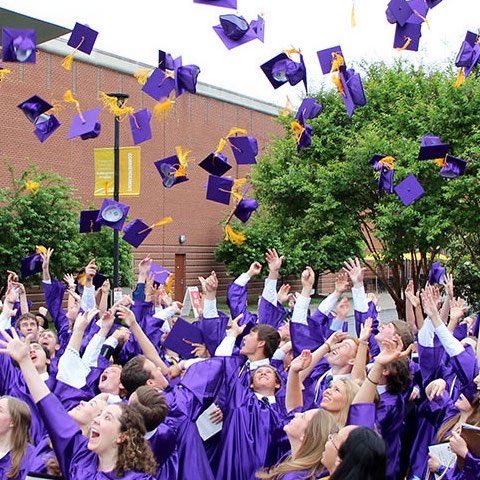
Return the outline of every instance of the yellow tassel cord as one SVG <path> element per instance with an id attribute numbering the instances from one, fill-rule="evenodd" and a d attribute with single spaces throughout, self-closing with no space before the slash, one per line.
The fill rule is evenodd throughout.
<path id="1" fill-rule="evenodd" d="M 105 196 L 109 196 L 108 189 L 109 185 L 109 181 L 107 180 L 105 180 L 104 183 L 104 190 Z"/>
<path id="2" fill-rule="evenodd" d="M 37 194 L 38 191 L 40 187 L 40 184 L 37 182 L 29 180 L 25 182 L 25 187 L 27 191 L 33 195 Z"/>
<path id="3" fill-rule="evenodd" d="M 170 274 L 165 283 L 165 290 L 168 295 L 172 295 L 173 293 L 174 277 L 175 279 L 174 274 Z"/>
<path id="4" fill-rule="evenodd" d="M 191 160 L 187 157 L 191 152 L 191 150 L 183 150 L 183 148 L 177 145 L 176 150 L 176 154 L 179 160 L 179 166 L 177 170 L 174 175 L 174 177 L 183 177 L 187 176 L 187 170 L 188 160 Z"/>
<path id="5" fill-rule="evenodd" d="M 242 178 L 240 179 L 235 179 L 232 188 L 231 193 L 234 198 L 239 202 L 243 199 L 243 194 L 239 192 L 241 191 L 246 184 L 247 180 L 246 178 Z"/>
<path id="6" fill-rule="evenodd" d="M 305 130 L 305 128 L 297 121 L 292 121 L 291 124 L 293 135 L 297 144 L 298 144 L 302 135 Z"/>
<path id="7" fill-rule="evenodd" d="M 133 115 L 134 111 L 133 107 L 122 105 L 124 106 L 119 106 L 118 103 L 117 98 L 106 94 L 103 92 L 99 92 L 99 98 L 103 105 L 103 108 L 108 108 L 111 114 L 118 117 L 122 120 L 128 116 Z"/>
<path id="8" fill-rule="evenodd" d="M 80 42 L 77 47 L 73 50 L 73 52 L 68 55 L 64 59 L 62 62 L 62 67 L 68 71 L 71 71 L 72 65 L 74 60 L 74 56 L 83 43 L 86 37 L 82 36 Z"/>
<path id="9" fill-rule="evenodd" d="M 458 74 L 456 80 L 453 85 L 456 88 L 458 88 L 465 83 L 466 79 L 464 71 L 464 68 L 460 68 L 458 72 Z"/>
<path id="10" fill-rule="evenodd" d="M 82 121 L 82 123 L 86 123 L 81 110 L 79 102 L 73 97 L 71 90 L 68 89 L 65 93 L 63 99 L 65 102 L 74 104 L 80 117 Z"/>
<path id="11" fill-rule="evenodd" d="M 407 49 L 411 43 L 412 41 L 411 37 L 405 36 L 405 42 L 403 46 L 395 49 L 398 51 L 402 51 Z"/>
<path id="12" fill-rule="evenodd" d="M 332 52 L 332 60 L 330 73 L 338 72 L 339 71 L 341 67 L 345 65 L 344 57 L 340 54 L 336 52 Z"/>
<path id="13" fill-rule="evenodd" d="M 242 245 L 246 240 L 246 238 L 244 234 L 240 232 L 236 232 L 228 223 L 225 228 L 225 240 L 230 242 L 235 245 Z"/>
<path id="14" fill-rule="evenodd" d="M 439 158 L 434 160 L 436 165 L 441 168 L 443 168 L 446 164 L 446 157 L 442 157 L 444 158 Z"/>
<path id="15" fill-rule="evenodd" d="M 138 234 L 142 234 L 148 231 L 149 230 L 151 230 L 156 227 L 163 226 L 169 224 L 173 222 L 173 218 L 169 216 L 168 217 L 164 217 L 164 218 L 156 222 L 147 228 L 142 230 L 138 232 Z"/>
<path id="16" fill-rule="evenodd" d="M 227 144 L 228 138 L 229 138 L 235 135 L 244 135 L 244 136 L 248 134 L 248 130 L 236 127 L 232 127 L 225 137 L 221 138 L 218 144 L 217 148 L 214 153 L 216 155 L 222 152 L 225 147 Z"/>
<path id="17" fill-rule="evenodd" d="M 417 16 L 424 21 L 427 26 L 428 29 L 430 29 L 430 24 L 426 17 L 421 15 L 418 11 L 414 10 L 413 9 L 413 13 Z"/>
<path id="18" fill-rule="evenodd" d="M 354 28 L 355 28 L 357 24 L 356 21 L 355 2 L 355 1 L 352 1 L 351 18 L 351 27 Z"/>
<path id="19" fill-rule="evenodd" d="M 337 72 L 333 74 L 331 78 L 339 93 L 340 93 L 344 96 L 346 95 L 344 87 L 342 82 L 340 76 L 339 72 Z"/>
<path id="20" fill-rule="evenodd" d="M 280 111 L 279 115 L 283 117 L 285 117 L 289 115 L 293 112 L 293 105 L 288 96 L 287 95 L 286 100 L 285 107 Z"/>
<path id="21" fill-rule="evenodd" d="M 164 120 L 166 115 L 172 110 L 175 103 L 174 99 L 173 98 L 169 98 L 165 100 L 156 104 L 153 109 L 153 115 L 155 119 L 160 120 Z"/>
<path id="22" fill-rule="evenodd" d="M 134 76 L 137 80 L 140 85 L 145 85 L 151 72 L 154 70 L 152 69 L 142 68 L 137 70 L 134 74 Z"/>
<path id="23" fill-rule="evenodd" d="M 393 170 L 394 168 L 395 158 L 391 156 L 385 156 L 378 162 L 382 165 L 388 168 Z"/>
<path id="24" fill-rule="evenodd" d="M 47 251 L 46 247 L 45 247 L 41 245 L 37 245 L 36 248 L 36 253 L 38 254 L 43 253 L 47 253 Z"/>
<path id="25" fill-rule="evenodd" d="M 9 75 L 11 72 L 11 70 L 7 68 L 1 68 L 0 71 L 0 81 L 4 80 L 8 74 Z"/>

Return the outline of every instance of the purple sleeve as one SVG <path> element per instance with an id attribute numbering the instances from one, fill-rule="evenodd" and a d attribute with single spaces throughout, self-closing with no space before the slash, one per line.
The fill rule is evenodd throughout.
<path id="1" fill-rule="evenodd" d="M 10 394 L 11 388 L 19 382 L 15 381 L 20 377 L 19 369 L 15 367 L 11 359 L 8 355 L 4 354 L 0 354 L 0 395 L 6 395 Z"/>
<path id="2" fill-rule="evenodd" d="M 282 321 L 285 317 L 287 312 L 281 304 L 274 305 L 262 296 L 260 300 L 258 311 L 258 323 L 266 324 L 271 326 L 276 329 L 280 327 Z"/>
<path id="3" fill-rule="evenodd" d="M 195 324 L 201 331 L 207 348 L 210 354 L 213 356 L 217 348 L 225 336 L 228 323 L 229 317 L 219 310 L 219 317 L 211 318 L 205 318 L 202 316 L 199 321 Z"/>
<path id="4" fill-rule="evenodd" d="M 463 471 L 464 478 L 467 480 L 475 480 L 480 478 L 480 459 L 474 456 L 469 452 L 465 458 L 464 462 Z"/>
<path id="5" fill-rule="evenodd" d="M 352 404 L 350 407 L 347 421 L 346 425 L 351 425 L 364 426 L 373 429 L 375 424 L 376 416 L 376 407 L 375 403 L 360 403 L 356 404 Z"/>
<path id="6" fill-rule="evenodd" d="M 472 347 L 468 347 L 458 355 L 450 357 L 451 363 L 453 369 L 457 375 L 459 380 L 464 387 L 472 383 L 474 379 L 478 372 L 477 365 L 475 354 L 471 348 Z"/>
<path id="7" fill-rule="evenodd" d="M 307 349 L 312 351 L 320 347 L 325 342 L 324 332 L 324 328 L 322 324 L 317 322 L 313 322 L 307 319 L 308 324 L 306 325 L 298 323 L 290 322 L 290 333 L 293 351 L 295 357 L 299 355 L 303 349 Z"/>
<path id="8" fill-rule="evenodd" d="M 56 396 L 51 393 L 37 403 L 40 414 L 44 422 L 62 471 L 64 475 L 68 477 L 74 457 L 86 450 L 88 441 L 82 434 L 78 426 L 72 418 L 68 415 L 63 406 Z"/>
<path id="9" fill-rule="evenodd" d="M 46 308 L 52 317 L 58 330 L 57 322 L 59 316 L 65 313 L 62 307 L 63 299 L 65 291 L 65 285 L 57 280 L 52 280 L 51 283 L 42 282 L 43 291 L 45 299 Z"/>
<path id="10" fill-rule="evenodd" d="M 248 310 L 247 299 L 248 290 L 246 286 L 241 286 L 232 281 L 227 290 L 227 304 L 230 310 L 233 319 L 243 313 L 243 317 L 239 321 L 240 326 L 249 324 L 253 325 L 258 322 L 257 315 L 252 313 Z"/>
<path id="11" fill-rule="evenodd" d="M 372 302 L 368 302 L 368 312 L 359 312 L 355 310 L 354 313 L 356 331 L 358 336 L 360 335 L 360 331 L 362 326 L 365 322 L 367 318 L 371 317 L 373 319 L 372 328 L 372 334 L 369 339 L 369 349 L 372 356 L 376 356 L 380 353 L 380 349 L 378 344 L 374 337 L 378 332 L 378 313 L 375 304 Z"/>

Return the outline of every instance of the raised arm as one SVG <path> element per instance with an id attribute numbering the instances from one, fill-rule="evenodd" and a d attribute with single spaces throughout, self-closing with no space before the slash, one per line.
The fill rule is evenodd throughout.
<path id="1" fill-rule="evenodd" d="M 101 287 L 98 292 L 99 298 L 97 302 L 97 305 L 101 315 L 103 315 L 108 309 L 108 301 L 110 290 L 110 282 L 107 278 L 103 283 Z"/>
<path id="2" fill-rule="evenodd" d="M 292 360 L 288 374 L 286 390 L 286 396 L 285 403 L 287 411 L 288 412 L 303 405 L 302 382 L 300 378 L 300 372 L 308 368 L 312 360 L 312 353 L 308 350 L 303 350 L 299 356 Z"/>
<path id="3" fill-rule="evenodd" d="M 81 299 L 81 306 L 84 311 L 86 311 L 96 307 L 95 290 L 93 283 L 93 279 L 96 273 L 97 269 L 95 259 L 91 259 L 89 263 L 85 268 L 85 283 Z"/>
<path id="4" fill-rule="evenodd" d="M 253 262 L 250 266 L 249 270 L 246 273 L 242 273 L 232 284 L 230 284 L 227 290 L 227 303 L 230 309 L 231 315 L 232 317 L 236 317 L 242 313 L 246 319 L 247 315 L 247 285 L 251 278 L 261 273 L 262 265 L 258 262 Z"/>
<path id="5" fill-rule="evenodd" d="M 353 380 L 360 383 L 365 379 L 366 373 L 366 365 L 368 358 L 369 353 L 368 348 L 368 344 L 371 333 L 373 320 L 369 317 L 362 326 L 359 337 L 359 344 L 357 350 L 354 366 L 353 366 L 351 375 Z"/>
<path id="6" fill-rule="evenodd" d="M 276 288 L 278 279 L 280 275 L 280 271 L 284 258 L 283 256 L 279 256 L 275 249 L 268 249 L 265 255 L 266 260 L 268 265 L 269 273 L 268 277 L 265 279 L 265 283 L 264 288 L 262 293 L 262 297 L 276 307 L 277 303 L 277 295 Z"/>
<path id="7" fill-rule="evenodd" d="M 50 274 L 49 269 L 50 260 L 54 250 L 49 248 L 48 247 L 46 251 L 40 251 L 40 255 L 42 259 L 42 281 L 46 283 L 51 283 L 51 278 Z"/>

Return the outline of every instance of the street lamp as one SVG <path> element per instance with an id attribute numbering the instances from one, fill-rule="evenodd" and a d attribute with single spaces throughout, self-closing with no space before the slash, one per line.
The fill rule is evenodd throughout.
<path id="1" fill-rule="evenodd" d="M 115 201 L 119 201 L 120 171 L 120 153 L 119 149 L 120 135 L 120 117 L 116 116 L 114 118 L 114 186 L 113 197 Z M 114 238 L 113 284 L 114 289 L 118 287 L 119 281 L 119 231 L 115 229 L 114 232 Z M 115 97 L 117 100 L 117 105 L 121 108 L 129 97 L 129 95 L 124 93 L 108 93 L 108 96 Z"/>

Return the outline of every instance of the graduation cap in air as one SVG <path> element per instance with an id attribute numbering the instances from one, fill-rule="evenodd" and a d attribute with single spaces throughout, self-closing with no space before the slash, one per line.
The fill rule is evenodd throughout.
<path id="1" fill-rule="evenodd" d="M 34 133 L 42 143 L 59 128 L 60 124 L 57 118 L 52 114 L 45 113 L 53 108 L 53 106 L 38 96 L 35 95 L 18 105 L 18 108 L 22 110 L 22 111 L 30 122 L 34 123 L 35 127 Z"/>
<path id="2" fill-rule="evenodd" d="M 309 98 L 304 98 L 296 113 L 296 119 L 299 120 L 301 113 L 304 120 L 312 119 L 317 117 L 323 110 L 323 106 L 317 102 L 315 98 L 307 97 Z"/>
<path id="3" fill-rule="evenodd" d="M 447 143 L 442 142 L 441 138 L 437 136 L 431 135 L 424 135 L 421 140 L 420 150 L 418 157 L 419 160 L 429 160 L 443 158 L 447 155 L 450 145 Z"/>
<path id="4" fill-rule="evenodd" d="M 274 88 L 276 89 L 285 84 L 288 83 L 293 86 L 303 81 L 307 91 L 307 76 L 306 69 L 302 54 L 297 50 L 291 50 L 293 51 L 283 52 L 265 63 L 260 67 Z M 299 54 L 299 61 L 297 62 L 292 59 L 293 54 Z"/>
<path id="5" fill-rule="evenodd" d="M 224 155 L 225 154 L 212 152 L 201 162 L 199 164 L 200 167 L 205 170 L 212 175 L 222 176 L 233 167 L 228 163 L 228 158 Z"/>
<path id="6" fill-rule="evenodd" d="M 192 358 L 196 356 L 191 353 L 195 347 L 191 344 L 196 343 L 203 344 L 204 342 L 202 331 L 195 325 L 188 322 L 180 317 L 175 322 L 171 330 L 163 343 L 164 348 L 169 349 L 179 354 L 184 359 Z"/>
<path id="7" fill-rule="evenodd" d="M 300 111 L 299 119 L 292 122 L 291 125 L 294 137 L 297 144 L 297 152 L 299 152 L 304 148 L 308 148 L 311 144 L 313 132 L 313 127 L 305 122 L 304 118 L 302 113 Z"/>
<path id="8" fill-rule="evenodd" d="M 385 192 L 391 194 L 394 192 L 394 157 L 380 154 L 376 154 L 372 156 L 369 162 L 373 169 L 380 172 L 379 173 L 378 189 L 380 193 Z"/>
<path id="9" fill-rule="evenodd" d="M 225 177 L 220 177 L 213 175 L 209 175 L 207 186 L 207 191 L 206 196 L 207 200 L 209 200 L 227 205 L 229 205 L 234 184 L 234 179 Z"/>
<path id="10" fill-rule="evenodd" d="M 207 5 L 226 8 L 237 9 L 237 0 L 194 0 L 194 3 L 202 4 Z"/>
<path id="11" fill-rule="evenodd" d="M 463 159 L 459 158 L 452 155 L 447 154 L 444 160 L 443 165 L 439 173 L 442 177 L 447 178 L 455 178 L 464 175 L 466 168 L 468 162 Z"/>
<path id="12" fill-rule="evenodd" d="M 256 164 L 256 157 L 258 154 L 258 143 L 256 138 L 251 136 L 230 136 L 228 139 L 237 164 L 241 165 Z"/>
<path id="13" fill-rule="evenodd" d="M 394 190 L 404 205 L 408 206 L 415 202 L 423 196 L 425 192 L 423 188 L 414 174 L 411 174 L 395 186 Z"/>
<path id="14" fill-rule="evenodd" d="M 435 284 L 439 284 L 443 282 L 445 278 L 446 273 L 446 269 L 442 266 L 441 262 L 434 262 L 431 266 L 428 278 L 428 283 L 432 285 Z"/>
<path id="15" fill-rule="evenodd" d="M 36 46 L 37 38 L 36 31 L 32 29 L 21 29 L 6 27 L 2 28 L 2 60 L 6 62 L 29 63 L 36 63 Z"/>
<path id="16" fill-rule="evenodd" d="M 327 74 L 336 72 L 341 71 L 346 69 L 346 65 L 343 53 L 340 46 L 335 46 L 330 48 L 324 49 L 317 52 L 317 55 L 321 68 L 323 74 Z"/>
<path id="17" fill-rule="evenodd" d="M 161 176 L 163 185 L 167 188 L 171 188 L 175 185 L 189 180 L 186 175 L 187 159 L 189 151 L 185 151 L 180 147 L 176 147 L 177 154 L 154 162 L 154 164 Z"/>
<path id="18" fill-rule="evenodd" d="M 243 198 L 237 205 L 234 212 L 235 216 L 244 223 L 248 221 L 252 213 L 258 209 L 258 204 L 257 200 L 250 198 Z"/>
<path id="19" fill-rule="evenodd" d="M 256 39 L 258 39 L 263 42 L 264 40 L 264 27 L 265 23 L 264 18 L 260 16 L 249 24 L 243 16 L 228 14 L 219 16 L 220 24 L 213 27 L 214 30 L 228 49 L 232 49 Z"/>
<path id="20" fill-rule="evenodd" d="M 402 26 L 397 23 L 396 27 L 393 47 L 401 50 L 418 51 L 421 34 L 421 30 L 422 24 L 414 23 L 407 23 Z"/>
<path id="21" fill-rule="evenodd" d="M 80 113 L 75 115 L 71 123 L 69 132 L 66 139 L 71 139 L 79 136 L 82 140 L 85 140 L 98 137 L 101 130 L 101 124 L 99 120 L 101 110 L 100 106 Z"/>
<path id="22" fill-rule="evenodd" d="M 137 145 L 146 141 L 150 140 L 152 137 L 152 131 L 150 123 L 152 115 L 152 113 L 146 108 L 136 112 L 129 118 L 132 137 L 134 145 Z"/>
<path id="23" fill-rule="evenodd" d="M 197 79 L 201 69 L 195 65 L 183 65 L 182 58 L 181 56 L 175 59 L 168 53 L 162 50 L 159 50 L 159 63 L 158 67 L 162 70 L 168 79 L 173 79 L 173 86 L 175 90 L 175 95 L 178 97 L 186 92 L 192 93 L 196 93 Z M 170 81 L 168 84 L 170 89 L 172 84 Z M 164 96 L 160 98 L 168 97 L 170 94 Z M 170 92 L 174 89 L 172 88 Z"/>
<path id="24" fill-rule="evenodd" d="M 61 125 L 57 118 L 53 114 L 49 114 L 43 113 L 36 118 L 35 124 L 35 128 L 34 132 L 37 137 L 40 141 L 42 143 L 50 137 Z"/>
<path id="25" fill-rule="evenodd" d="M 154 283 L 159 284 L 165 284 L 171 274 L 169 270 L 162 266 L 154 263 L 151 263 L 150 273 L 153 277 Z"/>
<path id="26" fill-rule="evenodd" d="M 21 263 L 21 274 L 22 278 L 26 278 L 42 271 L 43 260 L 39 253 L 35 253 L 35 254 L 22 258 Z"/>
<path id="27" fill-rule="evenodd" d="M 99 222 L 103 225 L 107 226 L 115 230 L 122 230 L 124 224 L 126 220 L 128 212 L 130 207 L 127 205 L 116 201 L 109 198 L 104 199 L 98 214 L 97 218 L 97 222 Z"/>
<path id="28" fill-rule="evenodd" d="M 480 51 L 479 36 L 472 32 L 468 31 L 458 53 L 456 57 L 455 64 L 457 67 L 461 68 L 463 74 L 467 78 L 478 63 L 480 59 Z"/>
<path id="29" fill-rule="evenodd" d="M 99 33 L 86 25 L 81 24 L 77 22 L 72 31 L 67 44 L 75 50 L 67 56 L 62 63 L 62 65 L 66 70 L 70 70 L 73 62 L 74 56 L 77 51 L 80 51 L 88 55 L 92 52 L 94 44 Z"/>
<path id="30" fill-rule="evenodd" d="M 356 107 L 365 106 L 367 102 L 360 74 L 355 72 L 354 68 L 343 71 L 339 71 L 339 75 L 341 83 L 341 89 L 340 94 L 348 114 L 350 118 L 354 112 Z"/>
<path id="31" fill-rule="evenodd" d="M 100 210 L 85 210 L 80 212 L 79 225 L 79 233 L 90 233 L 97 232 L 101 230 L 102 223 L 97 220 Z"/>
<path id="32" fill-rule="evenodd" d="M 123 240 L 132 245 L 133 247 L 138 248 L 155 227 L 165 225 L 172 222 L 172 217 L 165 217 L 165 218 L 149 226 L 140 219 L 136 219 L 130 222 L 124 227 L 123 232 Z"/>

